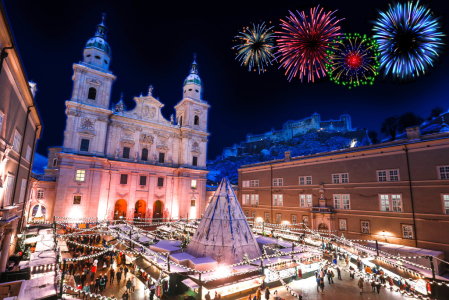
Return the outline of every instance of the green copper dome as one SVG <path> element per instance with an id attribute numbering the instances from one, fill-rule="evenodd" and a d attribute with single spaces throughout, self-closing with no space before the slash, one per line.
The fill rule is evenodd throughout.
<path id="1" fill-rule="evenodd" d="M 86 44 L 85 48 L 95 48 L 105 52 L 109 55 L 111 56 L 111 49 L 109 45 L 106 41 L 106 36 L 107 28 L 104 24 L 105 16 L 105 14 L 103 14 L 101 24 L 97 24 L 97 29 L 94 37 L 88 40 Z"/>
<path id="2" fill-rule="evenodd" d="M 190 73 L 187 77 L 184 82 L 184 86 L 188 84 L 196 84 L 202 86 L 202 83 L 200 78 L 198 74 L 198 65 L 196 62 L 196 55 L 194 55 L 194 60 L 192 64 L 191 63 L 191 68 Z"/>

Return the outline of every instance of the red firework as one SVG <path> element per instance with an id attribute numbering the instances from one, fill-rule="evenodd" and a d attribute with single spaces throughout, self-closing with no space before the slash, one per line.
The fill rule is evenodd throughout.
<path id="1" fill-rule="evenodd" d="M 314 82 L 314 73 L 319 78 L 326 75 L 326 71 L 325 66 L 328 61 L 326 54 L 326 50 L 331 48 L 328 45 L 334 38 L 340 35 L 340 26 L 336 26 L 339 20 L 332 16 L 335 12 L 323 12 L 323 9 L 318 6 L 310 9 L 310 15 L 306 15 L 305 11 L 300 12 L 296 11 L 300 18 L 290 11 L 290 16 L 286 16 L 287 20 L 280 20 L 283 31 L 276 32 L 277 37 L 278 50 L 275 57 L 280 58 L 281 67 L 286 69 L 285 75 L 287 75 L 289 81 L 298 75 L 302 82 L 303 78 L 307 76 L 308 82 Z"/>

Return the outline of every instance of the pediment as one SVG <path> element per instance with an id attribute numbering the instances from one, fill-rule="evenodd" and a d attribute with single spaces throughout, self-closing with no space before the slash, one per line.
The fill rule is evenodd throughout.
<path id="1" fill-rule="evenodd" d="M 163 150 L 168 151 L 169 150 L 167 146 L 165 145 L 161 145 L 163 144 L 159 145 L 156 147 L 158 150 Z"/>
<path id="2" fill-rule="evenodd" d="M 84 136 L 93 137 L 95 136 L 94 132 L 93 132 L 89 130 L 81 130 L 77 132 L 79 133 L 77 134 Z"/>
<path id="3" fill-rule="evenodd" d="M 119 142 L 123 145 L 127 145 L 134 146 L 135 144 L 135 142 L 133 140 L 129 139 L 123 139 Z"/>

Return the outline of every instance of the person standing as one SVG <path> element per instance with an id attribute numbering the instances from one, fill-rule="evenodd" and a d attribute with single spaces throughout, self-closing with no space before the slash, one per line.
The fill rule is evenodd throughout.
<path id="1" fill-rule="evenodd" d="M 110 279 L 109 282 L 110 280 L 110 285 L 112 285 L 114 281 L 115 276 L 115 272 L 113 268 L 112 267 L 111 265 L 110 272 L 109 271 L 110 275 Z"/>
<path id="2" fill-rule="evenodd" d="M 316 276 L 317 288 L 317 292 L 319 292 L 320 288 L 320 283 L 321 281 L 319 276 Z"/>
<path id="3" fill-rule="evenodd" d="M 155 290 L 154 288 L 150 290 L 150 300 L 153 300 L 154 298 Z M 206 298 L 206 300 L 211 300 L 210 299 L 210 297 L 209 295 L 209 299 L 207 299 L 208 294 L 207 294 L 205 298 Z"/>
<path id="4" fill-rule="evenodd" d="M 256 298 L 257 300 L 261 300 L 261 288 L 259 287 L 256 293 Z"/>
<path id="5" fill-rule="evenodd" d="M 100 291 L 103 291 L 105 289 L 106 283 L 106 279 L 102 276 L 101 275 L 100 282 Z"/>
<path id="6" fill-rule="evenodd" d="M 124 291 L 126 292 L 122 295 L 122 300 L 129 300 L 129 296 L 128 291 Z"/>
<path id="7" fill-rule="evenodd" d="M 330 270 L 327 271 L 328 283 L 330 284 L 332 283 L 333 285 L 333 278 L 332 271 Z"/>
<path id="8" fill-rule="evenodd" d="M 341 270 L 337 265 L 337 271 L 338 279 L 341 280 L 342 280 L 341 275 Z"/>
<path id="9" fill-rule="evenodd" d="M 205 296 L 205 300 L 211 300 L 210 294 L 209 290 Z M 154 296 L 154 289 L 152 289 L 152 293 Z M 151 297 L 151 292 L 150 295 Z"/>
<path id="10" fill-rule="evenodd" d="M 375 285 L 376 287 L 375 281 L 372 281 L 371 285 L 372 289 L 372 293 L 375 293 L 376 290 Z"/>
<path id="11" fill-rule="evenodd" d="M 362 279 L 360 278 L 358 282 L 358 286 L 360 289 L 360 295 L 362 295 L 364 286 Z"/>
<path id="12" fill-rule="evenodd" d="M 83 294 L 83 300 L 85 299 L 87 300 L 88 298 L 88 294 L 90 291 L 90 287 L 87 283 L 83 288 L 84 293 Z"/>
<path id="13" fill-rule="evenodd" d="M 132 290 L 133 294 L 135 292 L 135 288 L 137 283 L 136 277 L 134 276 L 132 276 L 131 280 L 132 286 Z"/>
<path id="14" fill-rule="evenodd" d="M 95 293 L 99 292 L 100 290 L 100 279 L 98 276 L 95 281 Z"/>
<path id="15" fill-rule="evenodd" d="M 90 283 L 90 291 L 91 293 L 95 293 L 95 285 L 93 281 Z"/>
<path id="16" fill-rule="evenodd" d="M 126 280 L 127 274 L 129 270 L 127 266 L 125 266 L 124 271 L 124 276 Z"/>
<path id="17" fill-rule="evenodd" d="M 128 292 L 129 292 L 132 286 L 131 280 L 129 278 L 126 283 L 126 287 Z"/>
<path id="18" fill-rule="evenodd" d="M 122 273 L 120 269 L 117 271 L 117 281 L 119 285 L 121 280 L 122 274 Z"/>
<path id="19" fill-rule="evenodd" d="M 346 265 L 348 268 L 349 264 L 349 256 L 348 254 L 345 258 Z"/>
<path id="20" fill-rule="evenodd" d="M 377 283 L 376 283 L 377 294 L 381 294 L 380 293 L 381 284 Z"/>
<path id="21" fill-rule="evenodd" d="M 321 277 L 320 280 L 320 286 L 322 294 L 324 294 L 324 277 Z"/>
<path id="22" fill-rule="evenodd" d="M 270 296 L 270 292 L 268 287 L 266 287 L 265 292 L 265 299 L 268 300 L 269 300 Z"/>

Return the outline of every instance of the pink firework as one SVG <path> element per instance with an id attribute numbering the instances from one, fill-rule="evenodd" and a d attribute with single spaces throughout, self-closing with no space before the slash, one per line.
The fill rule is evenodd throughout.
<path id="1" fill-rule="evenodd" d="M 332 40 L 341 34 L 337 32 L 341 29 L 337 24 L 340 20 L 333 16 L 335 12 L 325 12 L 318 6 L 310 9 L 310 14 L 306 15 L 304 11 L 300 12 L 296 11 L 299 16 L 299 18 L 289 10 L 290 16 L 286 16 L 287 20 L 281 20 L 282 31 L 276 32 L 277 38 L 278 50 L 275 57 L 280 59 L 281 66 L 286 69 L 285 74 L 290 82 L 293 77 L 299 76 L 302 82 L 303 78 L 307 76 L 308 82 L 314 82 L 315 75 L 319 78 L 326 76 L 326 70 L 325 66 L 328 61 L 326 54 L 326 50 L 330 49 L 329 45 Z"/>

